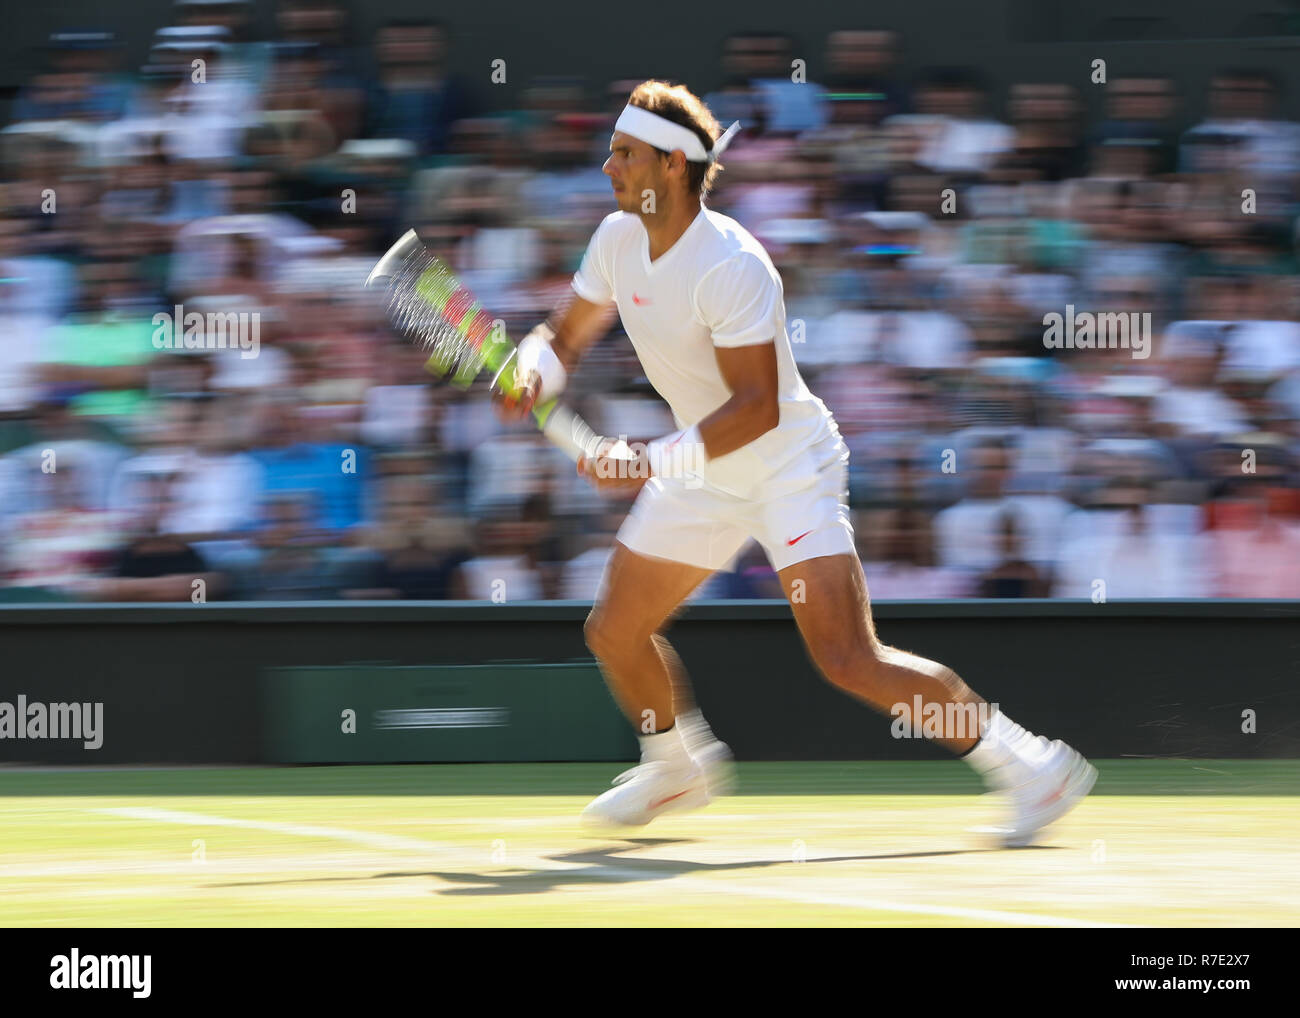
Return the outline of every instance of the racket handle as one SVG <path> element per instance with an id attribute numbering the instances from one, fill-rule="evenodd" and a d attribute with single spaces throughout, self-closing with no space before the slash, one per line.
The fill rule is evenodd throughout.
<path id="1" fill-rule="evenodd" d="M 604 439 L 580 417 L 566 406 L 553 400 L 534 409 L 533 414 L 544 436 L 576 462 L 581 457 L 593 457 Z"/>

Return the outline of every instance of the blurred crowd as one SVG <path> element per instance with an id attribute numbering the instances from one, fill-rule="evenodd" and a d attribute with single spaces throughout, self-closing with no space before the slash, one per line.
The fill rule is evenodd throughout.
<path id="1" fill-rule="evenodd" d="M 124 49 L 109 31 L 54 35 L 39 71 L 18 93 L 0 150 L 0 599 L 133 601 L 321 598 L 592 599 L 626 503 L 602 500 L 538 434 L 498 423 L 482 389 L 432 388 L 419 352 L 392 334 L 363 282 L 378 255 L 412 225 L 517 338 L 561 303 L 595 225 L 615 207 L 602 167 L 614 119 L 636 81 L 592 84 L 558 76 L 529 83 L 515 108 L 501 108 L 488 77 L 470 82 L 446 69 L 450 29 L 433 21 L 392 22 L 366 40 L 333 0 L 280 0 L 275 40 L 251 39 L 249 4 L 236 0 L 178 1 L 143 67 L 125 67 Z M 1206 73 L 1205 96 L 1186 96 L 1166 77 L 1111 75 L 1094 116 L 1074 85 L 1016 82 L 1000 96 L 974 67 L 902 73 L 906 41 L 890 31 L 837 31 L 801 50 L 784 34 L 738 34 L 725 41 L 716 82 L 693 82 L 723 125 L 743 121 L 709 204 L 760 237 L 783 276 L 792 349 L 810 386 L 832 409 L 851 451 L 851 499 L 860 554 L 874 598 L 1037 597 L 1091 598 L 1300 597 L 1300 278 L 1296 265 L 1300 126 L 1285 118 L 1283 83 L 1263 70 L 1223 68 Z M 603 432 L 647 439 L 674 428 L 615 323 L 572 379 L 575 407 Z M 1150 314 L 1149 357 L 1128 349 L 1051 349 L 1044 341 L 1047 314 Z M 159 347 L 156 313 L 255 314 L 257 348 Z M 753 546 L 695 596 L 780 597 L 767 559 Z"/>

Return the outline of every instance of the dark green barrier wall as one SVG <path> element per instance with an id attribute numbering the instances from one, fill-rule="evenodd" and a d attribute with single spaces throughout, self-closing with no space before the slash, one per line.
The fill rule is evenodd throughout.
<path id="1" fill-rule="evenodd" d="M 334 603 L 295 606 L 226 604 L 112 607 L 0 607 L 0 700 L 103 701 L 104 746 L 89 752 L 78 743 L 0 739 L 0 760 L 78 764 L 267 761 L 263 684 L 274 667 L 415 666 L 534 662 L 590 663 L 580 628 L 588 609 L 577 604 L 491 605 Z M 1072 742 L 1091 756 L 1300 757 L 1300 602 L 1191 602 L 1113 603 L 967 601 L 955 603 L 884 603 L 876 606 L 879 633 L 886 642 L 944 661 L 1026 727 Z M 670 634 L 694 677 L 705 714 L 742 759 L 912 758 L 943 755 L 929 744 L 890 739 L 888 721 L 823 683 L 809 665 L 785 604 L 732 602 L 691 606 Z M 1243 733 L 1243 711 L 1254 711 L 1256 732 Z M 588 757 L 589 749 L 575 743 L 573 759 Z"/>
<path id="2" fill-rule="evenodd" d="M 597 666 L 589 665 L 494 665 L 409 667 L 364 665 L 351 667 L 270 669 L 265 677 L 263 723 L 265 760 L 278 763 L 509 762 L 623 759 L 637 755 L 636 739 L 606 689 Z"/>

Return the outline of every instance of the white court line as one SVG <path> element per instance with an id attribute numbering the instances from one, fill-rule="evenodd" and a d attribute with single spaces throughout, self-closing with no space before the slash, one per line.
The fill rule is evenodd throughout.
<path id="1" fill-rule="evenodd" d="M 684 886 L 713 893 L 783 900 L 798 903 L 907 914 L 930 915 L 1018 925 L 1079 928 L 1132 928 L 1127 925 L 1036 914 L 938 905 L 908 904 L 873 898 L 801 893 L 752 886 L 738 887 L 725 883 L 690 876 Z M 431 851 L 454 854 L 464 861 L 470 854 L 459 847 L 407 837 L 367 833 L 341 828 L 251 820 L 144 807 L 94 809 L 89 812 L 167 823 L 245 828 L 306 837 L 342 840 L 374 848 L 427 853 Z M 581 869 L 534 860 L 529 864 L 547 871 L 581 873 L 615 881 L 631 878 L 666 879 L 663 871 L 638 868 L 615 863 Z"/>
<path id="2" fill-rule="evenodd" d="M 298 836 L 347 841 L 373 848 L 416 852 L 427 854 L 430 850 L 466 854 L 455 846 L 395 835 L 373 834 L 339 828 L 231 818 L 202 814 L 144 807 L 97 808 L 88 812 L 166 823 L 188 824 L 198 826 L 221 826 L 260 830 Z"/>

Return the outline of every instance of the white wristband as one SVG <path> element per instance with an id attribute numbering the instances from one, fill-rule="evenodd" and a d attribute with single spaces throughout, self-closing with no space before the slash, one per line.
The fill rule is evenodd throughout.
<path id="1" fill-rule="evenodd" d="M 532 330 L 518 345 L 515 366 L 515 385 L 521 385 L 533 371 L 540 375 L 541 383 L 537 398 L 538 404 L 558 396 L 564 390 L 567 380 L 567 372 L 550 344 L 555 333 L 544 323 Z"/>
<path id="2" fill-rule="evenodd" d="M 699 471 L 708 459 L 698 425 L 689 428 L 652 441 L 647 445 L 647 456 L 652 476 L 682 478 Z"/>

